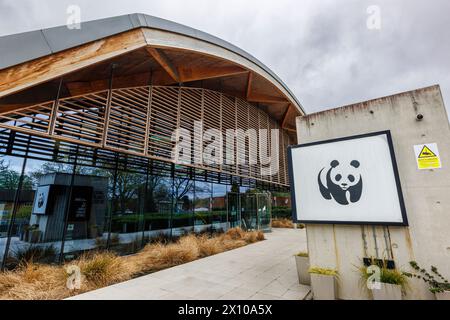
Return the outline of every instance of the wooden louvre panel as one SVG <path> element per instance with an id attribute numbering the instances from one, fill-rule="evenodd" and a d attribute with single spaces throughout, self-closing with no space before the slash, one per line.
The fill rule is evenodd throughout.
<path id="1" fill-rule="evenodd" d="M 217 173 L 216 179 L 222 183 L 230 183 L 235 176 L 239 179 L 252 179 L 283 185 L 289 185 L 286 149 L 292 143 L 286 130 L 280 130 L 279 141 L 271 141 L 270 129 L 280 129 L 279 125 L 260 109 L 244 100 L 206 89 L 178 87 L 145 86 L 141 87 L 114 89 L 111 93 L 107 90 L 78 96 L 69 97 L 56 101 L 51 101 L 0 113 L 0 127 L 17 132 L 55 139 L 62 153 L 64 145 L 72 143 L 95 148 L 97 154 L 88 156 L 99 160 L 97 153 L 109 153 L 117 151 L 142 158 L 143 163 L 150 161 L 158 161 L 162 173 L 173 161 L 173 150 L 175 145 L 177 128 L 187 129 L 191 134 L 191 169 L 197 168 Z M 222 134 L 222 147 L 223 161 L 219 164 L 205 165 L 202 161 L 202 150 L 197 150 L 199 135 L 194 135 L 195 121 L 200 121 L 203 125 L 203 132 L 210 129 L 215 129 Z M 260 152 L 266 152 L 266 158 L 271 156 L 271 144 L 277 145 L 279 152 L 279 170 L 272 175 L 261 176 L 261 165 Z M 257 136 L 257 143 L 251 144 L 248 136 L 236 135 L 236 129 L 241 129 L 244 134 L 250 129 L 254 129 Z M 233 163 L 225 163 L 227 138 L 233 142 Z M 51 155 L 51 148 L 37 138 L 33 138 L 42 149 L 35 151 Z M 267 129 L 266 139 L 260 139 L 260 129 Z M 260 143 L 264 140 L 268 142 L 268 148 L 261 149 Z M 256 157 L 257 163 L 250 166 L 250 155 Z M 244 150 L 238 150 L 236 141 L 245 146 Z M 203 149 L 212 141 L 202 141 Z M 18 143 L 25 143 L 18 135 Z"/>
<path id="2" fill-rule="evenodd" d="M 272 136 L 272 130 L 276 130 L 280 129 L 278 125 L 274 120 L 269 117 L 268 116 L 269 122 L 269 127 L 270 129 L 268 133 L 269 136 L 270 146 L 269 152 L 271 159 L 272 162 L 277 162 L 276 164 L 271 166 L 273 169 L 271 173 L 271 177 L 270 178 L 272 182 L 279 184 L 280 182 L 280 175 L 279 177 L 280 169 L 280 162 L 279 147 L 280 143 L 279 139 L 279 135 L 278 136 L 278 140 L 274 140 Z M 275 152 L 274 154 L 272 151 L 273 149 Z M 280 132 L 278 130 L 278 135 Z"/>
<path id="3" fill-rule="evenodd" d="M 259 153 L 258 155 L 260 159 L 259 164 L 259 169 L 260 173 L 263 167 L 266 168 L 268 167 L 267 164 L 261 163 L 261 160 L 270 156 L 270 143 L 269 136 L 270 138 L 269 127 L 269 122 L 268 115 L 264 112 L 258 108 L 259 129 L 261 130 L 258 132 L 259 142 Z M 264 175 L 260 174 L 260 180 L 266 181 L 270 181 L 270 175 Z M 264 141 L 268 145 L 263 146 Z M 265 158 L 260 158 L 263 156 Z M 267 169 L 265 171 L 267 174 Z"/>
<path id="4" fill-rule="evenodd" d="M 140 88 L 122 89 L 116 89 L 112 91 L 112 96 L 109 117 L 108 129 L 106 141 L 106 146 L 140 154 L 145 154 L 145 144 L 150 94 L 150 87 L 138 87 Z"/>
<path id="5" fill-rule="evenodd" d="M 224 154 L 223 160 L 222 171 L 232 174 L 236 174 L 236 156 L 235 152 L 236 144 L 234 143 L 235 139 L 236 119 L 235 121 L 236 113 L 236 109 L 235 98 L 222 94 L 222 133 L 224 141 L 224 146 L 223 150 Z M 233 140 L 233 145 L 230 144 Z M 227 148 L 227 141 L 229 145 Z"/>
<path id="6" fill-rule="evenodd" d="M 236 139 L 236 161 L 237 159 L 236 173 L 243 176 L 248 177 L 250 176 L 249 157 L 248 149 L 250 144 L 249 142 L 249 138 L 247 138 L 247 134 L 249 134 L 249 123 L 248 112 L 249 114 L 248 106 L 249 104 L 244 101 L 240 99 L 236 98 L 236 129 L 241 132 L 237 132 Z"/>
<path id="7" fill-rule="evenodd" d="M 284 166 L 285 170 L 284 172 L 285 180 L 285 184 L 288 185 L 289 185 L 290 181 L 289 182 L 288 164 L 287 149 L 290 144 L 291 146 L 290 138 L 286 131 L 283 130 L 283 142 L 284 148 L 283 152 L 284 156 Z"/>
<path id="8" fill-rule="evenodd" d="M 48 132 L 49 128 L 50 121 L 51 115 L 53 108 L 54 103 L 53 101 L 11 111 L 4 112 L 0 113 L 0 126 L 8 128 L 14 128 L 18 129 L 23 132 L 27 131 Z"/>
<path id="9" fill-rule="evenodd" d="M 172 140 L 172 136 L 179 125 L 178 121 L 179 121 L 179 88 L 169 87 L 153 87 L 152 94 L 152 100 L 150 116 L 148 143 L 148 155 L 161 159 L 172 160 L 172 151 L 176 143 Z"/>
<path id="10" fill-rule="evenodd" d="M 190 132 L 191 140 L 191 149 L 190 147 L 191 160 L 190 162 L 194 164 L 202 164 L 202 157 L 201 153 L 195 149 L 197 144 L 201 142 L 200 135 L 194 135 L 195 125 L 196 122 L 201 123 L 202 121 L 203 110 L 202 97 L 202 89 L 188 88 L 180 88 L 181 95 L 180 116 L 180 128 L 188 130 Z M 199 134 L 203 134 L 200 131 Z"/>
<path id="11" fill-rule="evenodd" d="M 203 90 L 204 94 L 203 104 L 204 104 L 203 111 L 204 109 L 203 123 L 205 132 L 212 129 L 218 133 L 222 134 L 222 116 L 221 93 L 209 90 Z M 222 165 L 222 160 L 220 163 L 207 165 L 209 167 L 215 169 L 220 170 Z M 204 140 L 203 143 L 204 149 L 215 141 L 208 141 Z M 223 152 L 223 147 L 219 152 Z M 212 156 L 216 156 L 216 154 L 212 154 Z M 222 147 L 224 142 L 222 141 Z"/>
<path id="12" fill-rule="evenodd" d="M 256 179 L 260 179 L 261 177 L 260 165 L 259 150 L 259 141 L 260 140 L 256 141 L 256 145 L 253 145 L 249 146 L 249 154 L 252 154 L 255 158 L 256 156 L 256 163 L 251 166 L 251 177 L 255 178 Z M 249 116 L 248 114 L 249 122 L 249 127 L 250 129 L 254 129 L 258 137 L 259 133 L 259 110 L 253 105 L 249 104 Z"/>
<path id="13" fill-rule="evenodd" d="M 279 134 L 279 140 L 280 138 L 279 145 L 279 161 L 280 165 L 279 172 L 279 183 L 281 184 L 285 184 L 286 182 L 286 158 L 285 149 L 284 139 L 285 141 L 284 130 L 280 129 Z"/>
<path id="14" fill-rule="evenodd" d="M 103 91 L 75 97 L 71 97 L 59 100 L 56 112 L 55 126 L 53 131 L 56 136 L 60 136 L 73 141 L 82 141 L 88 143 L 101 145 L 104 133 L 105 113 L 108 100 L 109 90 Z"/>

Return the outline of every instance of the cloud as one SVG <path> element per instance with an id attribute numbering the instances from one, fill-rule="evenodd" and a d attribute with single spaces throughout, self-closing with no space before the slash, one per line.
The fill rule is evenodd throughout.
<path id="1" fill-rule="evenodd" d="M 217 1 L 203 0 L 180 1 L 130 0 L 126 1 L 50 0 L 44 1 L 22 0 L 0 0 L 0 31 L 2 35 L 64 24 L 67 18 L 65 14 L 68 4 L 78 4 L 82 8 L 82 20 L 89 20 L 135 12 L 141 12 L 179 22 L 212 34 L 231 42 L 247 51 L 265 63 L 283 79 L 296 95 L 309 113 L 440 83 L 444 98 L 450 106 L 450 62 L 447 55 L 450 50 L 450 29 L 447 22 L 450 3 L 446 0 L 435 0 L 432 5 L 421 0 L 381 0 L 371 1 L 361 0 L 323 1 L 303 0 L 256 0 L 252 1 L 234 0 Z M 381 10 L 381 30 L 369 30 L 366 25 L 368 15 L 366 11 L 369 5 L 378 5 Z"/>

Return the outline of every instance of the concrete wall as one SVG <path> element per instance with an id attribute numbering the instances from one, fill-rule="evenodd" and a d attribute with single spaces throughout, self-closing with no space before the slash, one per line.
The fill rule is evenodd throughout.
<path id="1" fill-rule="evenodd" d="M 394 259 L 399 269 L 410 271 L 408 261 L 415 260 L 423 267 L 437 266 L 443 275 L 450 279 L 450 128 L 439 86 L 430 87 L 301 117 L 297 118 L 298 139 L 300 144 L 334 138 L 385 130 L 391 130 L 409 222 L 409 228 L 402 227 L 323 225 L 307 225 L 308 247 L 311 265 L 338 269 L 340 276 L 339 299 L 360 299 L 369 298 L 368 293 L 361 281 L 357 266 L 361 266 L 361 261 L 364 256 Z M 413 146 L 426 143 L 438 143 L 443 169 L 431 170 L 418 171 Z M 427 290 L 427 286 L 419 280 L 413 279 L 410 284 L 406 299 L 433 299 L 433 295 Z M 418 122 L 416 118 L 418 114 L 424 114 L 424 119 Z"/>

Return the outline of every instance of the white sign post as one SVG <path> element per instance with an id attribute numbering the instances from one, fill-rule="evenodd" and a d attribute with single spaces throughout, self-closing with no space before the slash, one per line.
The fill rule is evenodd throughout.
<path id="1" fill-rule="evenodd" d="M 408 224 L 390 132 L 385 131 L 368 134 L 295 146 L 289 148 L 289 164 L 293 205 L 294 220 L 301 223 L 346 224 L 362 224 L 407 226 Z"/>

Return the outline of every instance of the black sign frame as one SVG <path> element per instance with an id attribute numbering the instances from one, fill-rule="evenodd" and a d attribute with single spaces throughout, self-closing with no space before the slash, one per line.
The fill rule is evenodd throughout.
<path id="1" fill-rule="evenodd" d="M 288 166 L 289 178 L 291 190 L 292 216 L 294 223 L 313 224 L 325 224 L 348 225 L 368 225 L 391 226 L 401 226 L 405 227 L 409 226 L 406 208 L 404 200 L 398 168 L 395 154 L 391 132 L 389 129 L 388 130 L 375 132 L 332 139 L 297 145 L 288 147 Z M 402 222 L 364 221 L 343 221 L 321 220 L 305 220 L 297 219 L 297 207 L 293 168 L 292 150 L 294 149 L 307 147 L 316 145 L 327 144 L 349 140 L 353 140 L 376 136 L 380 135 L 385 135 L 387 138 L 392 164 L 397 190 L 400 208 L 402 216 Z"/>

